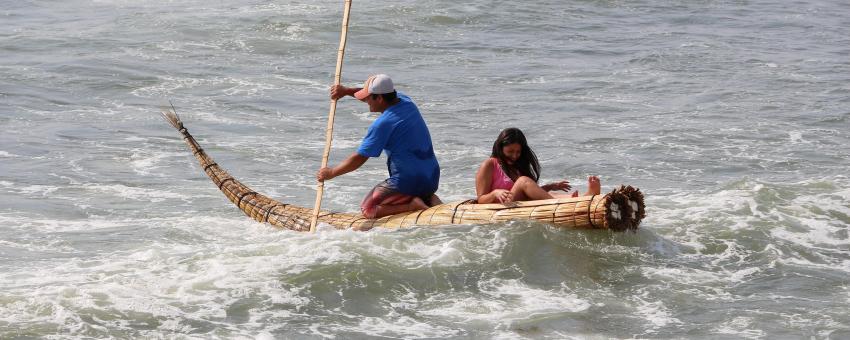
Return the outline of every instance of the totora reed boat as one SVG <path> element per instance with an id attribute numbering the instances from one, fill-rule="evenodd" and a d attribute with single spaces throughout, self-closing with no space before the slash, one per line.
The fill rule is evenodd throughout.
<path id="1" fill-rule="evenodd" d="M 510 204 L 477 204 L 472 200 L 437 205 L 424 210 L 407 212 L 375 219 L 368 219 L 357 213 L 320 212 L 318 221 L 342 229 L 368 230 L 376 227 L 395 228 L 414 226 L 462 224 L 481 224 L 519 220 L 530 220 L 553 224 L 560 227 L 609 229 L 615 231 L 636 230 L 645 216 L 643 195 L 639 189 L 628 186 L 621 186 L 609 193 L 600 195 L 518 202 Z M 259 222 L 266 222 L 278 227 L 298 231 L 309 231 L 312 209 L 292 205 L 280 202 L 258 193 L 235 179 L 206 154 L 172 109 L 164 109 L 162 113 L 164 118 L 180 132 L 207 175 L 229 200 L 247 215 Z"/>

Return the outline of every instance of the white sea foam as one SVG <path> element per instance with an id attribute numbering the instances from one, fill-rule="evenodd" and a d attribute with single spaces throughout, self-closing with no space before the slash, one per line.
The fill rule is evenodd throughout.
<path id="1" fill-rule="evenodd" d="M 788 132 L 789 136 L 789 139 L 791 143 L 802 143 L 806 141 L 803 138 L 802 131 L 790 131 Z"/>
<path id="2" fill-rule="evenodd" d="M 25 238 L 13 241 L 5 240 L 0 240 L 0 246 L 2 246 L 27 252 L 36 251 L 34 252 L 53 253 L 60 253 L 71 254 L 76 253 L 77 249 L 75 248 L 66 241 L 61 239 L 33 239 Z M 0 225 L 14 225 L 18 223 L 17 219 L 10 221 L 11 220 L 0 215 Z"/>
<path id="3" fill-rule="evenodd" d="M 30 185 L 28 186 L 24 186 L 16 189 L 18 192 L 22 194 L 36 196 L 47 196 L 51 194 L 60 189 L 61 188 L 57 186 L 45 185 Z"/>
<path id="4" fill-rule="evenodd" d="M 263 91 L 281 89 L 277 86 L 261 80 L 261 78 L 254 79 L 230 77 L 223 76 L 198 78 L 190 77 L 160 76 L 160 81 L 153 85 L 136 89 L 131 92 L 135 96 L 147 98 L 156 98 L 167 97 L 171 94 L 183 90 L 189 90 L 197 88 L 215 88 L 219 91 L 225 91 L 228 95 L 253 96 L 263 94 Z M 201 113 L 196 105 L 193 109 L 192 113 L 197 114 Z M 214 107 L 217 105 L 213 104 L 208 107 Z"/>
<path id="5" fill-rule="evenodd" d="M 502 82 L 505 84 L 543 84 L 547 83 L 547 80 L 542 76 L 538 77 L 524 79 L 516 80 L 508 80 Z"/>
<path id="6" fill-rule="evenodd" d="M 713 221 L 712 225 L 718 226 L 732 230 L 748 229 L 752 223 L 768 217 L 765 213 L 758 209 L 759 205 L 754 196 L 764 185 L 756 183 L 744 183 L 749 187 L 741 188 L 726 189 L 711 193 L 683 193 L 675 194 L 665 197 L 664 209 L 653 210 L 648 219 L 656 219 L 663 224 L 681 223 L 700 224 L 709 221 Z"/>
<path id="7" fill-rule="evenodd" d="M 636 313 L 642 316 L 644 320 L 649 321 L 652 325 L 651 329 L 657 329 L 676 324 L 682 324 L 682 321 L 672 316 L 670 309 L 665 306 L 663 301 L 656 300 L 653 293 L 651 294 L 645 290 L 640 290 L 639 294 L 626 298 L 632 301 L 633 305 L 636 309 Z"/>
<path id="8" fill-rule="evenodd" d="M 847 226 L 830 220 L 826 220 L 822 218 L 807 218 L 797 217 L 796 220 L 808 229 L 803 232 L 797 228 L 779 228 L 771 230 L 771 234 L 775 237 L 810 248 L 819 249 L 837 249 L 834 247 L 850 246 L 850 240 L 846 236 L 837 236 L 847 231 Z"/>
<path id="9" fill-rule="evenodd" d="M 192 195 L 166 191 L 159 189 L 154 189 L 138 187 L 133 187 L 120 184 L 96 184 L 93 183 L 82 186 L 87 190 L 101 194 L 106 194 L 123 199 L 140 201 L 161 202 L 172 199 L 185 200 L 191 199 Z"/>
<path id="10" fill-rule="evenodd" d="M 647 266 L 642 269 L 643 274 L 651 278 L 664 281 L 675 280 L 675 282 L 686 284 L 705 284 L 722 280 L 724 275 L 721 273 L 716 273 L 710 270 L 699 269 L 695 268 L 664 268 Z"/>
<path id="11" fill-rule="evenodd" d="M 840 249 L 850 245 L 844 223 L 824 215 L 824 210 L 846 216 L 850 215 L 850 209 L 844 203 L 849 193 L 846 189 L 831 190 L 816 181 L 806 181 L 784 185 L 796 187 L 797 197 L 787 201 L 763 197 L 775 191 L 783 191 L 783 187 L 776 184 L 744 181 L 731 188 L 712 193 L 688 194 L 676 194 L 666 197 L 672 201 L 658 200 L 656 205 L 649 213 L 649 223 L 663 228 L 665 224 L 675 226 L 672 238 L 679 244 L 691 247 L 699 252 L 706 250 L 706 240 L 722 244 L 721 251 L 707 254 L 678 254 L 709 266 L 686 268 L 665 268 L 650 266 L 645 268 L 646 275 L 691 285 L 702 285 L 713 282 L 732 284 L 745 282 L 780 263 L 848 272 L 848 259 L 840 254 Z M 691 226 L 706 226 L 715 230 L 743 232 L 754 225 L 776 224 L 766 232 L 780 242 L 766 245 L 764 249 L 757 250 L 734 239 L 723 239 L 706 235 L 704 230 L 694 230 Z M 808 256 L 798 256 L 795 251 L 789 251 L 787 245 L 794 245 L 807 250 Z M 754 256 L 772 260 L 766 265 L 762 263 L 751 263 Z M 716 244 L 711 248 L 718 249 Z"/>
<path id="12" fill-rule="evenodd" d="M 365 233 L 324 229 L 315 235 L 274 231 L 250 221 L 238 222 L 205 217 L 170 222 L 176 229 L 202 234 L 218 242 L 179 245 L 167 244 L 153 244 L 128 253 L 107 255 L 97 260 L 74 261 L 60 266 L 43 268 L 41 273 L 35 273 L 17 282 L 20 286 L 41 285 L 48 290 L 14 294 L 25 294 L 42 304 L 69 306 L 66 318 L 53 317 L 53 321 L 65 324 L 78 321 L 77 311 L 93 308 L 121 313 L 141 313 L 155 319 L 172 321 L 161 323 L 160 331 L 191 330 L 189 324 L 179 320 L 211 320 L 225 317 L 221 306 L 229 306 L 248 296 L 260 297 L 267 301 L 261 305 L 282 304 L 297 308 L 311 303 L 302 288 L 281 286 L 268 278 L 278 276 L 281 270 L 297 273 L 317 264 L 346 263 L 356 262 L 358 255 L 350 249 L 363 247 L 371 254 L 407 254 L 420 257 L 419 262 L 443 265 L 445 250 L 466 247 L 470 245 L 449 238 L 439 239 L 424 248 L 403 246 L 404 233 L 381 231 Z M 489 309 L 478 313 L 464 313 L 468 318 L 500 323 L 523 319 L 531 315 L 585 310 L 590 304 L 570 293 L 532 288 L 516 280 L 491 279 L 480 283 L 486 297 L 470 300 Z M 420 336 L 441 337 L 458 336 L 458 330 L 391 313 L 382 317 L 365 317 L 357 326 L 335 326 L 334 331 L 349 331 L 378 336 Z M 269 318 L 292 317 L 292 310 L 268 309 L 261 307 L 251 311 L 251 322 L 260 323 Z M 433 310 L 434 316 L 455 318 L 459 316 L 444 313 L 453 308 L 465 309 L 464 305 L 451 300 L 449 310 Z M 19 314 L 26 320 L 32 320 L 33 304 L 25 304 Z M 418 303 L 416 295 L 409 291 L 406 300 L 402 294 L 400 300 L 414 306 Z M 66 291 L 67 298 L 55 299 L 55 290 Z M 96 272 L 95 281 L 84 278 Z M 59 278 L 45 283 L 43 277 Z M 5 282 L 9 276 L 0 275 L 0 281 Z M 124 329 L 128 324 L 112 324 Z M 503 300 L 519 300 L 519 304 Z M 428 235 L 438 235 L 426 229 Z"/>
<path id="13" fill-rule="evenodd" d="M 154 244 L 129 253 L 104 254 L 95 259 L 75 260 L 45 265 L 34 272 L 7 272 L 0 275 L 0 284 L 16 296 L 27 297 L 16 304 L 0 305 L 0 320 L 12 323 L 40 321 L 73 326 L 82 323 L 78 311 L 94 309 L 110 313 L 149 315 L 152 319 L 171 320 L 161 326 L 162 330 L 192 330 L 190 325 L 179 320 L 193 319 L 210 320 L 226 317 L 221 306 L 233 304 L 241 298 L 253 295 L 265 296 L 269 304 L 288 304 L 299 306 L 308 303 L 309 299 L 300 295 L 300 288 L 288 289 L 268 280 L 279 272 L 279 264 L 288 262 L 283 257 L 262 255 L 262 249 L 270 247 L 281 248 L 278 240 L 245 247 L 230 240 L 239 240 L 234 234 L 223 239 L 223 245 L 211 248 L 206 244 Z M 236 227 L 246 227 L 240 223 L 235 226 L 227 220 L 207 218 L 186 223 L 186 227 L 201 222 L 206 225 L 216 225 L 219 231 Z M 59 312 L 44 318 L 38 317 L 39 310 L 54 310 Z M 120 321 L 112 327 L 128 327 L 127 321 Z M 294 253 L 285 257 L 299 258 Z M 248 255 L 260 250 L 256 256 Z M 244 228 L 238 232 L 244 235 Z"/>
<path id="14" fill-rule="evenodd" d="M 38 216 L 27 216 L 19 218 L 9 216 L 0 218 L 0 221 L 4 221 L 4 226 L 10 228 L 21 230 L 37 230 L 40 232 L 59 232 L 82 231 L 90 231 L 100 229 L 123 227 L 132 222 L 132 220 L 111 220 L 100 218 L 92 218 L 85 220 L 51 219 Z"/>
<path id="15" fill-rule="evenodd" d="M 424 315 L 441 316 L 460 320 L 464 323 L 478 321 L 506 325 L 531 317 L 553 313 L 577 313 L 588 309 L 591 305 L 587 300 L 579 298 L 576 294 L 563 290 L 548 290 L 532 288 L 518 280 L 510 280 L 493 278 L 479 283 L 479 288 L 483 295 L 478 296 L 458 297 L 447 296 L 439 298 L 441 306 L 437 308 L 419 311 Z"/>
<path id="16" fill-rule="evenodd" d="M 419 321 L 407 316 L 395 315 L 390 315 L 379 317 L 360 317 L 361 321 L 356 328 L 342 326 L 341 330 L 360 332 L 374 337 L 429 338 L 446 338 L 460 335 L 461 333 L 457 330 L 446 327 L 434 325 Z"/>
<path id="17" fill-rule="evenodd" d="M 307 88 L 315 90 L 326 90 L 330 87 L 328 84 L 311 79 L 299 78 L 283 75 L 278 74 L 273 76 L 276 79 L 284 80 L 287 85 L 297 85 L 292 88 Z"/>
<path id="18" fill-rule="evenodd" d="M 277 15 L 284 13 L 287 15 L 314 15 L 318 13 L 322 13 L 331 9 L 323 3 L 310 3 L 265 3 L 252 7 L 259 12 L 271 12 Z"/>
<path id="19" fill-rule="evenodd" d="M 259 80 L 237 79 L 230 79 L 231 86 L 223 91 L 224 94 L 231 96 L 240 96 L 249 97 L 263 95 L 265 91 L 272 90 L 277 90 L 281 88 L 276 85 Z"/>
<path id="20" fill-rule="evenodd" d="M 298 23 L 293 23 L 284 27 L 276 26 L 270 26 L 276 33 L 284 33 L 282 34 L 278 34 L 275 36 L 279 39 L 289 41 L 300 41 L 306 38 L 304 37 L 311 33 L 312 29 L 308 27 L 305 27 Z"/>
<path id="21" fill-rule="evenodd" d="M 818 269 L 828 271 L 840 270 L 846 273 L 850 273 L 850 260 L 845 260 L 835 259 L 834 256 L 827 256 L 822 254 L 818 254 L 819 261 L 812 261 L 807 259 L 790 257 L 777 260 L 780 263 L 787 265 L 810 269 Z"/>
<path id="22" fill-rule="evenodd" d="M 750 339 L 759 339 L 764 338 L 767 334 L 763 330 L 752 328 L 755 320 L 751 317 L 740 316 L 732 318 L 732 320 L 724 322 L 716 327 L 715 326 L 714 332 L 721 334 L 726 334 L 739 336 Z"/>
<path id="23" fill-rule="evenodd" d="M 186 156 L 187 152 L 169 152 L 155 151 L 147 149 L 135 149 L 131 151 L 129 164 L 132 170 L 136 173 L 143 176 L 152 176 L 163 177 L 166 175 L 153 171 L 161 167 L 159 164 L 163 162 L 164 160 L 174 158 L 181 158 Z"/>
<path id="24" fill-rule="evenodd" d="M 850 197 L 850 190 L 843 187 L 824 193 L 804 194 L 795 198 L 785 207 L 774 212 L 786 223 L 770 230 L 770 235 L 778 240 L 799 246 L 818 258 L 818 261 L 813 261 L 809 258 L 785 255 L 781 258 L 782 262 L 806 266 L 839 269 L 845 272 L 850 272 L 850 260 L 845 256 L 841 256 L 842 250 L 850 246 L 850 239 L 847 232 L 847 223 L 841 220 L 837 220 L 829 215 L 850 216 L 850 207 L 846 203 Z M 812 184 L 803 182 L 799 186 L 807 186 Z M 824 211 L 830 214 L 825 216 Z"/>

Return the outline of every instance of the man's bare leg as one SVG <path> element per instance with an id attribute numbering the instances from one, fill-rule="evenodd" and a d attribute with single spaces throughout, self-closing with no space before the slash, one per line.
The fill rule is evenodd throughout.
<path id="1" fill-rule="evenodd" d="M 407 202 L 401 203 L 396 203 L 382 204 L 377 206 L 376 209 L 375 218 L 378 218 L 405 212 L 409 211 L 422 210 L 429 208 L 420 197 L 415 197 Z"/>

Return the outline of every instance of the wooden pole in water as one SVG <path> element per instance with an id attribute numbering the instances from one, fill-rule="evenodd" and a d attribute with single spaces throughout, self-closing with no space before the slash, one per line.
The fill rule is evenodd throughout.
<path id="1" fill-rule="evenodd" d="M 349 20 L 349 16 L 351 4 L 351 0 L 345 0 L 343 19 L 335 73 L 334 81 L 334 85 L 339 85 L 341 80 L 341 75 L 345 48 L 347 40 L 347 35 Z M 337 99 L 331 99 L 329 115 L 326 131 L 326 141 L 322 159 L 321 168 L 327 167 L 329 155 L 331 147 L 333 132 L 333 125 L 337 103 Z M 321 205 L 324 188 L 324 182 L 320 180 L 317 184 L 317 194 L 310 224 L 310 233 L 315 232 L 316 227 Z"/>

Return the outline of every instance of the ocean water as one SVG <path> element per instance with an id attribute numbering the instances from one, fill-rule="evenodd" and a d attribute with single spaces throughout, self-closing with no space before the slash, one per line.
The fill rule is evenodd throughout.
<path id="1" fill-rule="evenodd" d="M 521 127 L 541 160 L 544 181 L 566 179 L 582 190 L 587 175 L 599 175 L 605 191 L 623 183 L 637 186 L 646 194 L 647 217 L 637 233 L 560 229 L 537 223 L 449 226 L 356 232 L 322 227 L 316 235 L 279 230 L 247 218 L 212 185 L 176 133 L 158 114 L 160 105 L 170 99 L 193 134 L 218 163 L 253 189 L 290 204 L 313 205 L 316 170 L 320 164 L 343 5 L 343 1 L 258 1 L 0 0 L 0 338 L 341 339 L 376 338 L 615 339 L 849 339 L 850 327 L 850 5 L 845 1 L 402 1 L 353 3 L 342 82 L 353 87 L 372 73 L 386 73 L 417 102 L 431 130 L 443 174 L 439 193 L 446 202 L 474 196 L 474 173 L 501 128 Z M 362 196 L 387 174 L 383 157 L 326 184 L 323 208 L 355 212 Z M 338 104 L 331 164 L 353 152 L 375 115 L 350 97 Z"/>

